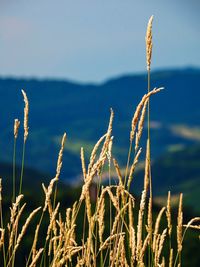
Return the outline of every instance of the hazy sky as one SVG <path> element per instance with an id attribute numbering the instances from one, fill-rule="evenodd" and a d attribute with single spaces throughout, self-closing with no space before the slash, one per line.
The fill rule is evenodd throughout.
<path id="1" fill-rule="evenodd" d="M 113 76 L 129 73 L 145 71 L 145 44 L 144 40 L 148 18 L 153 14 L 155 17 L 153 27 L 153 38 L 154 44 L 152 68 L 154 69 L 171 67 L 200 66 L 200 0 L 194 0 L 105 0 L 0 0 L 0 75 L 6 76 L 49 77 L 64 78 L 81 81 L 101 81 Z"/>

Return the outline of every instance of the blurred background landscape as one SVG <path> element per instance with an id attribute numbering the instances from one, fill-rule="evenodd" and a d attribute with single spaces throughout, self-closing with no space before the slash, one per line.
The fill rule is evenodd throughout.
<path id="1" fill-rule="evenodd" d="M 114 126 L 114 156 L 119 162 L 121 167 L 125 167 L 128 150 L 131 121 L 136 106 L 147 89 L 147 78 L 145 68 L 145 32 L 148 19 L 153 13 L 155 17 L 153 28 L 153 54 L 151 87 L 166 87 L 163 91 L 151 98 L 152 166 L 155 202 L 161 205 L 170 189 L 175 199 L 180 192 L 184 192 L 184 203 L 191 213 L 200 214 L 199 198 L 200 194 L 200 108 L 199 104 L 200 94 L 200 55 L 199 51 L 200 43 L 199 16 L 200 6 L 199 1 L 150 1 L 90 1 L 57 1 L 45 0 L 28 2 L 24 1 L 4 1 L 0 2 L 0 131 L 0 175 L 7 184 L 12 175 L 13 135 L 13 123 L 15 118 L 23 119 L 23 101 L 21 89 L 25 90 L 30 102 L 30 133 L 27 145 L 25 165 L 25 188 L 31 188 L 35 193 L 43 180 L 47 181 L 55 175 L 56 162 L 62 134 L 67 131 L 67 138 L 61 179 L 66 188 L 66 199 L 69 186 L 75 188 L 80 186 L 82 179 L 80 157 L 80 147 L 84 146 L 87 161 L 93 146 L 106 130 L 111 106 L 115 113 Z M 141 191 L 142 167 L 134 181 L 132 190 L 139 195 Z M 22 126 L 17 146 L 17 163 L 20 170 L 23 136 Z M 145 155 L 145 147 L 146 133 L 144 133 L 143 150 L 141 162 Z M 26 189 L 30 195 L 30 189 Z"/>

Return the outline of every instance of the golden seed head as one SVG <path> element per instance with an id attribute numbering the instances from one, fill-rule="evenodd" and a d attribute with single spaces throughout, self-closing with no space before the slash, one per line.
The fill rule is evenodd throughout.
<path id="1" fill-rule="evenodd" d="M 16 140 L 18 136 L 19 125 L 20 127 L 20 121 L 17 119 L 15 119 L 14 124 L 14 136 Z"/>
<path id="2" fill-rule="evenodd" d="M 152 41 L 152 28 L 153 16 L 151 16 L 148 22 L 146 34 L 146 56 L 147 70 L 150 70 L 151 61 L 152 51 L 153 44 Z"/>
<path id="3" fill-rule="evenodd" d="M 28 129 L 29 131 L 28 123 L 29 107 L 29 102 L 26 94 L 23 89 L 22 92 L 24 99 L 25 104 L 24 111 L 24 142 L 26 142 L 28 135 Z"/>

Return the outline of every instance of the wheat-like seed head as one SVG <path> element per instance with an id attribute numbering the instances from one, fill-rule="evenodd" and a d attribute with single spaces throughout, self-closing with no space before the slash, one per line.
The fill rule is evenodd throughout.
<path id="1" fill-rule="evenodd" d="M 140 102 L 136 108 L 134 115 L 132 119 L 131 125 L 130 140 L 132 142 L 134 138 L 135 134 L 136 127 L 139 119 L 140 117 L 140 113 L 146 101 L 148 101 L 149 97 L 152 95 L 157 93 L 163 89 L 163 87 L 159 88 L 155 88 L 151 91 L 143 96 L 142 100 Z"/>
<path id="2" fill-rule="evenodd" d="M 169 263 L 169 267 L 172 267 L 173 265 L 173 249 L 170 249 L 170 254 Z"/>
<path id="3" fill-rule="evenodd" d="M 146 34 L 146 57 L 147 69 L 149 72 L 151 65 L 152 49 L 153 45 L 152 38 L 152 30 L 153 16 L 151 16 L 148 22 Z"/>
<path id="4" fill-rule="evenodd" d="M 157 261 L 158 263 L 161 255 L 161 253 L 163 248 L 166 235 L 167 231 L 167 229 L 164 229 L 160 237 L 159 246 L 157 256 Z"/>
<path id="5" fill-rule="evenodd" d="M 0 228 L 1 237 L 0 238 L 0 250 L 1 248 L 4 244 L 5 230 L 5 229 Z"/>
<path id="6" fill-rule="evenodd" d="M 108 146 L 108 150 L 106 154 L 107 154 L 108 162 L 110 168 L 111 163 L 112 153 L 113 138 L 113 135 L 110 139 Z"/>
<path id="7" fill-rule="evenodd" d="M 156 242 L 159 230 L 161 218 L 166 208 L 164 206 L 160 211 L 158 215 L 156 220 L 154 232 L 153 245 L 153 250 L 155 253 L 156 247 Z"/>
<path id="8" fill-rule="evenodd" d="M 148 100 L 148 98 L 144 103 L 141 113 L 141 114 L 138 124 L 138 131 L 136 132 L 135 147 L 135 151 L 139 150 L 138 149 L 140 140 L 142 135 L 144 122 L 146 111 Z"/>
<path id="9" fill-rule="evenodd" d="M 171 236 L 172 230 L 171 214 L 171 195 L 170 190 L 168 193 L 167 206 L 166 214 L 168 226 L 168 230 L 169 236 Z"/>
<path id="10" fill-rule="evenodd" d="M 143 258 L 147 247 L 150 239 L 150 234 L 148 234 L 145 239 L 144 242 L 144 243 L 140 252 L 139 253 L 139 264 L 142 263 L 143 263 Z"/>
<path id="11" fill-rule="evenodd" d="M 19 125 L 20 127 L 20 121 L 17 119 L 15 119 L 14 124 L 14 138 L 17 139 L 18 135 Z"/>
<path id="12" fill-rule="evenodd" d="M 81 147 L 81 154 L 80 152 L 81 156 L 81 162 L 82 166 L 83 178 L 85 181 L 87 173 L 86 170 L 85 160 L 84 151 L 83 147 Z"/>
<path id="13" fill-rule="evenodd" d="M 138 215 L 138 219 L 137 232 L 137 259 L 141 258 L 140 257 L 140 252 L 142 248 L 142 241 L 143 225 L 143 218 L 145 206 L 146 200 L 146 192 L 147 191 L 143 190 L 140 203 L 140 207 Z"/>
<path id="14" fill-rule="evenodd" d="M 128 179 L 127 184 L 127 188 L 129 189 L 131 185 L 131 183 L 133 179 L 133 175 L 139 159 L 139 157 L 142 151 L 142 148 L 140 148 L 137 152 L 135 156 L 132 164 L 130 170 Z"/>
<path id="15" fill-rule="evenodd" d="M 22 90 L 22 92 L 24 99 L 25 104 L 24 111 L 24 142 L 26 142 L 28 135 L 28 131 L 29 129 L 28 124 L 29 108 L 29 102 L 26 94 L 24 90 Z"/>
<path id="16" fill-rule="evenodd" d="M 53 212 L 50 222 L 48 228 L 47 232 L 46 241 L 49 239 L 50 235 L 52 229 L 55 228 L 54 222 L 55 222 L 58 211 L 60 204 L 61 203 L 58 203 L 54 211 Z"/>
<path id="17" fill-rule="evenodd" d="M 37 208 L 31 212 L 27 219 L 26 218 L 25 224 L 24 224 L 20 233 L 17 239 L 16 245 L 15 246 L 14 251 L 16 251 L 26 231 L 31 221 L 35 215 L 41 208 L 42 207 L 39 207 Z"/>
<path id="18" fill-rule="evenodd" d="M 37 252 L 35 256 L 32 260 L 31 265 L 30 263 L 29 267 L 35 267 L 36 265 L 36 263 L 41 255 L 44 249 L 42 248 L 40 248 L 38 252 Z"/>
<path id="19" fill-rule="evenodd" d="M 149 198 L 148 209 L 147 224 L 147 231 L 150 235 L 150 242 L 152 239 L 153 230 L 152 223 L 153 225 L 152 210 L 152 199 L 151 197 Z"/>
<path id="20" fill-rule="evenodd" d="M 32 248 L 32 261 L 33 261 L 37 254 L 37 249 L 36 249 L 38 238 L 40 226 L 40 224 L 37 224 L 35 231 L 33 243 Z M 34 264 L 33 266 L 35 267 Z"/>
<path id="21" fill-rule="evenodd" d="M 104 222 L 105 208 L 105 200 L 103 197 L 100 205 L 100 208 L 98 216 L 99 232 L 99 236 L 100 242 L 102 245 L 103 239 L 103 235 L 105 226 Z"/>
<path id="22" fill-rule="evenodd" d="M 119 232 L 121 233 L 114 234 L 109 236 L 100 247 L 99 250 L 100 251 L 101 251 L 107 248 L 108 245 L 110 245 L 110 242 L 118 237 L 122 235 L 126 235 L 125 234 L 124 232 Z"/>
<path id="23" fill-rule="evenodd" d="M 120 168 L 116 159 L 114 158 L 113 157 L 113 162 L 117 175 L 117 176 L 119 180 L 119 186 L 123 186 L 123 180 Z"/>
<path id="24" fill-rule="evenodd" d="M 183 219 L 182 204 L 183 199 L 183 195 L 182 193 L 180 194 L 179 203 L 178 213 L 177 224 L 177 238 L 178 252 L 180 253 L 182 250 L 182 235 Z"/>
<path id="25" fill-rule="evenodd" d="M 63 153 L 66 140 L 66 133 L 64 133 L 62 138 L 60 151 L 59 152 L 57 163 L 56 176 L 57 180 L 59 177 L 62 165 Z"/>

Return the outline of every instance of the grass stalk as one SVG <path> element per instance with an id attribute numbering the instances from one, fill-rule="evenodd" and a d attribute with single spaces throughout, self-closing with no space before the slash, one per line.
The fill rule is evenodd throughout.
<path id="1" fill-rule="evenodd" d="M 12 198 L 12 202 L 14 202 L 16 195 L 16 138 L 14 138 L 13 153 L 13 191 Z"/>
<path id="2" fill-rule="evenodd" d="M 19 189 L 19 196 L 22 192 L 23 180 L 24 169 L 25 161 L 25 153 L 26 147 L 26 143 L 24 140 L 23 147 L 22 155 L 21 170 L 20 180 Z"/>

